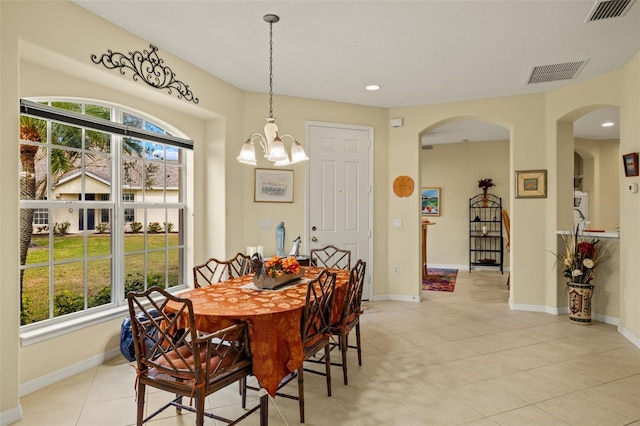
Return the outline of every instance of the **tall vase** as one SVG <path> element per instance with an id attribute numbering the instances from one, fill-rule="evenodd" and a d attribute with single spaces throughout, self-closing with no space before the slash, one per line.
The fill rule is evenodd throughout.
<path id="1" fill-rule="evenodd" d="M 483 188 L 482 206 L 483 207 L 488 207 L 488 190 L 487 188 Z"/>
<path id="2" fill-rule="evenodd" d="M 581 325 L 591 325 L 591 318 L 592 298 L 594 286 L 590 284 L 574 283 L 571 282 L 567 283 L 568 288 L 569 316 L 570 321 L 574 324 Z"/>

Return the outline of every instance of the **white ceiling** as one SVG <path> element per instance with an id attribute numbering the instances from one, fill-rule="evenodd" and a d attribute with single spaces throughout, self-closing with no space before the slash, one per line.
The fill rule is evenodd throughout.
<path id="1" fill-rule="evenodd" d="M 121 0 L 73 0 L 77 4 L 156 45 L 161 56 L 165 50 L 246 91 L 268 93 L 268 68 L 269 28 L 262 15 L 273 13 L 280 16 L 280 22 L 273 26 L 274 39 L 273 54 L 274 114 L 277 118 L 277 95 L 284 95 L 381 107 L 398 107 L 546 92 L 619 69 L 640 51 L 640 2 L 635 2 L 622 17 L 585 23 L 595 0 L 553 0 L 377 1 L 369 0 L 347 1 L 227 1 L 164 0 L 160 1 Z M 439 127 L 430 138 L 429 144 L 496 139 L 495 126 L 479 122 L 461 122 Z M 575 123 L 576 136 L 599 139 L 619 138 L 617 107 L 588 115 Z M 527 84 L 532 67 L 587 60 L 586 64 L 573 80 Z M 599 126 L 603 115 L 609 115 L 617 124 L 606 133 Z M 114 46 L 109 47 L 115 51 L 143 50 L 149 46 Z M 205 88 L 191 87 L 196 97 L 216 96 Z M 373 83 L 381 85 L 380 91 L 368 92 L 363 87 Z M 172 68 L 179 79 L 180 70 Z"/>

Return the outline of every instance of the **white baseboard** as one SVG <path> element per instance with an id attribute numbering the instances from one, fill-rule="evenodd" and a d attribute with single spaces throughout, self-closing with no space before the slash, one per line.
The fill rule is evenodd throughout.
<path id="1" fill-rule="evenodd" d="M 593 313 L 592 317 L 594 320 L 608 324 L 617 326 L 617 331 L 634 345 L 640 348 L 640 338 L 632 333 L 624 327 L 619 325 L 619 318 L 608 316 L 603 314 Z M 568 314 L 568 306 L 558 307 L 538 305 L 512 304 L 510 299 L 509 304 L 512 310 L 540 312 L 556 315 L 564 315 Z"/>
<path id="2" fill-rule="evenodd" d="M 100 354 L 53 372 L 21 384 L 20 383 L 19 393 L 20 397 L 24 396 L 28 394 L 53 384 L 94 367 L 98 366 L 109 360 L 121 355 L 119 348 L 114 348 L 104 353 Z"/>
<path id="3" fill-rule="evenodd" d="M 19 405 L 8 410 L 0 412 L 0 426 L 7 426 L 18 421 L 22 419 L 22 409 L 20 403 Z"/>
<path id="4" fill-rule="evenodd" d="M 603 314 L 593 313 L 592 316 L 594 320 L 617 326 L 619 325 L 619 318 L 613 317 L 608 316 Z M 567 310 L 568 312 L 568 307 Z"/>
<path id="5" fill-rule="evenodd" d="M 427 268 L 447 269 L 454 269 L 468 271 L 468 265 L 464 265 L 444 264 L 433 264 L 429 263 Z"/>
<path id="6" fill-rule="evenodd" d="M 554 310 L 550 307 L 542 305 L 517 304 L 516 304 L 510 304 L 512 310 L 531 312 L 541 312 L 551 314 L 558 315 L 557 309 Z"/>
<path id="7" fill-rule="evenodd" d="M 389 300 L 393 301 L 412 302 L 420 302 L 421 298 L 420 296 L 408 296 L 404 295 L 386 294 L 381 295 L 376 295 L 373 297 L 373 301 L 385 301 Z"/>
<path id="8" fill-rule="evenodd" d="M 623 336 L 637 347 L 640 348 L 640 337 L 633 334 L 628 330 L 622 326 L 618 325 L 617 329 L 619 333 L 623 335 Z"/>
<path id="9" fill-rule="evenodd" d="M 459 271 L 469 271 L 469 264 L 462 265 L 446 264 L 428 264 L 428 268 L 449 269 L 456 269 Z M 473 266 L 473 270 L 477 270 L 478 271 L 482 270 L 491 271 L 495 271 L 500 272 L 499 268 L 496 266 Z M 506 272 L 510 271 L 510 267 L 503 267 L 503 271 Z"/>

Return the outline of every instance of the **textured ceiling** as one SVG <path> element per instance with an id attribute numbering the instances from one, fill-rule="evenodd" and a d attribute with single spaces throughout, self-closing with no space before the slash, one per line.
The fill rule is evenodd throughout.
<path id="1" fill-rule="evenodd" d="M 154 1 L 126 0 L 76 0 L 75 3 L 158 46 L 161 51 L 168 51 L 246 91 L 268 93 L 268 54 L 269 28 L 262 15 L 273 13 L 280 16 L 280 22 L 274 25 L 274 109 L 277 113 L 277 94 L 382 107 L 397 107 L 546 92 L 619 69 L 640 51 L 640 4 L 634 3 L 622 17 L 585 23 L 595 2 L 555 0 L 479 1 L 216 1 L 174 0 Z M 585 65 L 573 80 L 526 84 L 534 66 L 586 60 Z M 594 122 L 585 122 L 581 137 L 594 135 Z M 111 46 L 113 50 L 144 49 L 149 46 Z M 373 83 L 382 86 L 378 92 L 365 91 L 364 86 Z M 200 97 L 206 94 L 204 88 L 191 88 Z M 617 137 L 617 133 L 595 138 Z M 478 140 L 473 134 L 466 139 Z"/>

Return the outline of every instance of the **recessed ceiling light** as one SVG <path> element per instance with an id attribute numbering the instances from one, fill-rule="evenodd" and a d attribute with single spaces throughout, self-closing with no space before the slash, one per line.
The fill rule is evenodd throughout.
<path id="1" fill-rule="evenodd" d="M 601 124 L 602 127 L 609 127 L 614 126 L 614 123 L 612 122 L 606 122 Z"/>
<path id="2" fill-rule="evenodd" d="M 373 91 L 379 90 L 381 86 L 373 84 L 372 85 L 368 85 L 366 86 L 366 90 Z"/>

